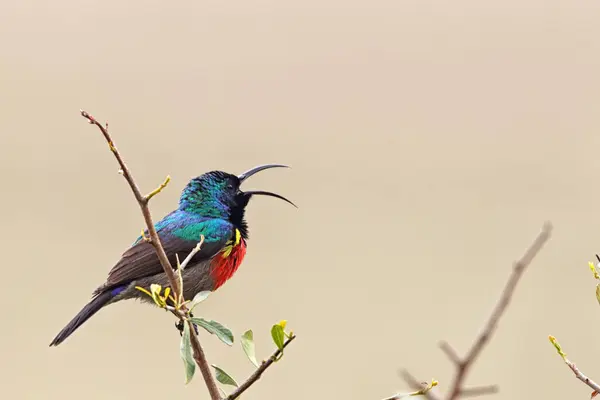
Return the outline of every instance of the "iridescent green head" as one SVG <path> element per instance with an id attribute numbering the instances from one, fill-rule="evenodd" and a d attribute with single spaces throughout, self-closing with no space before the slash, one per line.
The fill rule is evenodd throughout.
<path id="1" fill-rule="evenodd" d="M 295 206 L 291 201 L 280 195 L 271 192 L 254 190 L 245 192 L 240 189 L 241 184 L 249 177 L 265 169 L 288 166 L 276 164 L 268 164 L 255 167 L 237 176 L 221 171 L 212 171 L 192 179 L 183 190 L 179 203 L 179 209 L 199 214 L 205 217 L 227 219 L 239 228 L 245 230 L 244 211 L 252 195 L 264 195 L 278 198 Z"/>

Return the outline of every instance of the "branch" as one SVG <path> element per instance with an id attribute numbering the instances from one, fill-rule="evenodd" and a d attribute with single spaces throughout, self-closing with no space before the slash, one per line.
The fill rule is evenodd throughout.
<path id="1" fill-rule="evenodd" d="M 470 388 L 465 388 L 461 390 L 461 396 L 464 397 L 475 397 L 484 395 L 497 393 L 499 389 L 497 385 L 490 385 L 486 386 L 482 386 Z"/>
<path id="2" fill-rule="evenodd" d="M 382 400 L 398 400 L 404 397 L 411 396 L 418 394 L 423 395 L 429 400 L 441 400 L 441 397 L 437 393 L 432 391 L 433 384 L 429 388 L 426 383 L 420 382 L 407 370 L 402 371 L 403 378 L 408 385 L 412 388 L 417 391 L 413 394 L 397 394 L 393 396 L 387 398 Z"/>
<path id="3" fill-rule="evenodd" d="M 178 275 L 180 287 L 183 287 L 183 272 L 193 257 L 200 251 L 203 244 L 205 240 L 205 236 L 201 234 L 200 240 L 184 260 L 182 264 L 181 262 L 180 264 L 178 255 L 176 253 L 176 258 L 178 266 Z M 180 292 L 179 297 L 175 296 L 174 298 L 178 299 L 178 303 L 181 305 L 184 303 L 183 292 Z M 182 315 L 177 315 L 180 319 L 181 323 L 183 323 Z"/>
<path id="4" fill-rule="evenodd" d="M 262 363 L 253 374 L 249 376 L 247 380 L 238 387 L 237 389 L 223 400 L 233 400 L 237 398 L 250 387 L 259 380 L 266 369 L 270 367 L 273 363 L 277 361 L 282 353 L 284 348 L 293 341 L 297 337 L 293 334 L 290 335 L 283 344 L 282 349 L 277 349 L 267 360 L 262 362 Z"/>
<path id="5" fill-rule="evenodd" d="M 95 118 L 85 111 L 81 110 L 81 115 L 88 120 L 89 123 L 98 127 L 102 133 L 109 146 L 109 148 L 119 163 L 122 173 L 129 185 L 141 209 L 150 236 L 149 241 L 154 246 L 160 262 L 168 278 L 172 288 L 175 294 L 179 294 L 181 290 L 173 269 L 163 248 L 158 235 L 155 229 L 148 206 L 149 200 L 166 186 L 170 180 L 169 176 L 161 186 L 152 192 L 147 196 L 143 196 L 141 192 L 122 157 L 116 147 L 108 131 L 108 125 L 104 126 L 95 119 Z"/>
<path id="6" fill-rule="evenodd" d="M 201 235 L 200 240 L 194 248 L 188 255 L 180 265 L 180 268 L 183 272 L 193 257 L 200 251 L 205 239 L 204 235 Z M 177 258 L 178 260 L 178 256 L 176 256 Z"/>
<path id="7" fill-rule="evenodd" d="M 562 350 L 560 345 L 557 341 L 553 336 L 549 336 L 549 339 L 556 349 L 559 354 L 562 358 L 565 363 L 572 371 L 577 379 L 581 380 L 585 384 L 594 390 L 591 397 L 595 397 L 600 391 L 600 385 L 588 377 L 579 370 L 574 363 L 567 358 L 565 353 Z"/>
<path id="8" fill-rule="evenodd" d="M 109 148 L 119 163 L 122 173 L 129 185 L 140 207 L 150 236 L 148 240 L 153 246 L 170 284 L 175 299 L 182 295 L 182 288 L 169 261 L 155 228 L 148 205 L 150 199 L 164 189 L 169 182 L 170 177 L 167 177 L 163 183 L 156 189 L 145 196 L 142 195 L 125 162 L 116 147 L 108 131 L 108 124 L 104 125 L 98 122 L 95 118 L 85 111 L 80 110 L 81 115 L 88 120 L 89 123 L 98 127 L 103 135 L 109 146 Z M 195 330 L 189 321 L 190 327 L 190 337 L 192 346 L 194 350 L 194 357 L 201 371 L 212 400 L 220 400 L 220 394 L 203 351 Z M 181 309 L 185 312 L 187 310 L 184 305 Z M 178 315 L 179 319 L 183 319 L 183 315 Z"/>
<path id="9" fill-rule="evenodd" d="M 450 391 L 446 397 L 446 400 L 455 400 L 459 398 L 493 392 L 497 390 L 495 386 L 490 386 L 482 388 L 470 389 L 464 389 L 464 381 L 470 368 L 473 364 L 485 346 L 490 340 L 496 330 L 498 322 L 506 310 L 511 300 L 517 285 L 526 269 L 551 236 L 552 226 L 550 222 L 546 222 L 542 228 L 542 230 L 534 241 L 519 260 L 514 263 L 512 274 L 506 284 L 499 300 L 480 333 L 465 356 L 461 358 L 455 350 L 446 342 L 441 342 L 439 346 L 455 366 L 456 370 L 455 376 Z M 413 387 L 419 382 L 409 374 L 405 373 L 405 381 Z M 439 400 L 429 392 L 425 394 L 431 400 Z"/>

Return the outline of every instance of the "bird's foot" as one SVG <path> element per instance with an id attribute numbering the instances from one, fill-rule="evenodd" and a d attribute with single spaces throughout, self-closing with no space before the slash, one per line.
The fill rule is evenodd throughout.
<path id="1" fill-rule="evenodd" d="M 184 327 L 184 323 L 183 320 L 179 320 L 176 324 L 175 322 L 175 326 L 179 332 L 180 336 L 182 336 Z"/>
<path id="2" fill-rule="evenodd" d="M 184 328 L 184 322 L 183 320 L 179 320 L 176 324 L 175 322 L 175 326 L 179 332 L 180 336 L 182 336 Z M 199 333 L 198 327 L 196 324 L 192 324 L 194 328 L 196 335 L 200 334 Z M 191 315 L 190 313 L 190 317 L 194 317 Z"/>

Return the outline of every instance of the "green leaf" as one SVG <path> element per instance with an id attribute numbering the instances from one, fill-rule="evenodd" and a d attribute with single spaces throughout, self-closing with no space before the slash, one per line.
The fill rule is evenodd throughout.
<path id="1" fill-rule="evenodd" d="M 190 311 L 191 311 L 200 303 L 207 299 L 212 292 L 210 291 L 204 291 L 197 293 L 194 297 L 189 307 Z"/>
<path id="2" fill-rule="evenodd" d="M 250 361 L 257 367 L 259 366 L 255 355 L 255 346 L 253 338 L 253 331 L 248 329 L 241 337 L 241 344 L 244 351 Z"/>
<path id="3" fill-rule="evenodd" d="M 214 334 L 224 343 L 230 346 L 234 343 L 234 337 L 232 333 L 228 328 L 217 322 L 212 320 L 208 321 L 202 318 L 190 318 L 191 322 L 203 328 L 209 332 L 209 333 Z"/>
<path id="4" fill-rule="evenodd" d="M 274 324 L 271 330 L 271 335 L 273 339 L 274 343 L 275 343 L 279 350 L 283 350 L 284 340 L 284 332 L 283 327 L 279 324 Z"/>
<path id="5" fill-rule="evenodd" d="M 193 358 L 191 345 L 189 324 L 185 323 L 184 326 L 184 330 L 181 338 L 180 347 L 180 354 L 184 364 L 186 381 L 185 382 L 187 385 L 191 380 L 195 372 L 195 362 Z"/>
<path id="6" fill-rule="evenodd" d="M 213 364 L 212 363 L 212 367 L 215 369 L 217 381 L 225 385 L 229 385 L 233 386 L 238 387 L 238 385 L 236 381 L 228 374 L 222 369 L 217 366 Z"/>

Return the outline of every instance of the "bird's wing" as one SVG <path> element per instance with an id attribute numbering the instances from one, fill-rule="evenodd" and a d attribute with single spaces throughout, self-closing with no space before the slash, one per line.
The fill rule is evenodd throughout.
<path id="1" fill-rule="evenodd" d="M 204 242 L 200 250 L 192 259 L 189 265 L 212 258 L 231 240 L 234 230 L 232 224 L 227 221 L 216 219 L 201 219 L 175 217 L 171 214 L 155 225 L 162 245 L 173 268 L 177 267 L 176 253 L 181 263 L 199 242 L 201 235 L 204 235 Z M 122 255 L 120 260 L 110 271 L 106 283 L 96 291 L 100 292 L 126 284 L 140 278 L 154 275 L 163 272 L 162 267 L 152 244 L 140 238 Z"/>

